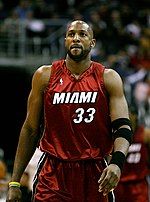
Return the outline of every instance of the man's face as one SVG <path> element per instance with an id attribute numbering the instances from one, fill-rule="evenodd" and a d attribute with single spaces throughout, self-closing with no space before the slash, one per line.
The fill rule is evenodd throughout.
<path id="1" fill-rule="evenodd" d="M 93 38 L 93 33 L 92 31 L 87 24 L 81 21 L 74 21 L 74 22 L 70 24 L 66 33 L 65 44 L 65 48 L 66 46 L 67 53 L 72 60 L 76 61 L 80 61 L 86 58 L 90 52 L 92 47 L 95 45 L 95 41 Z"/>

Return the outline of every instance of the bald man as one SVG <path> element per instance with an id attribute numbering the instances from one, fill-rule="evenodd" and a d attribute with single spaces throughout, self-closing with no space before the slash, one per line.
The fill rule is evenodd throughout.
<path id="1" fill-rule="evenodd" d="M 13 169 L 12 180 L 9 184 L 9 190 L 7 198 L 7 202 L 21 201 L 20 179 L 39 142 L 43 154 L 39 162 L 33 189 L 33 202 L 104 202 L 113 201 L 112 191 L 117 185 L 120 178 L 121 172 L 130 143 L 132 135 L 127 103 L 123 91 L 123 85 L 120 76 L 113 70 L 105 68 L 102 64 L 95 62 L 91 60 L 91 49 L 95 47 L 96 41 L 94 38 L 92 28 L 85 22 L 76 20 L 70 23 L 67 27 L 65 42 L 65 46 L 67 53 L 64 59 L 55 61 L 50 65 L 40 67 L 35 72 L 32 81 L 32 87 L 29 95 L 27 107 L 27 116 L 21 129 L 20 136 Z M 41 123 L 41 119 L 44 119 L 44 131 L 42 137 L 40 136 L 39 127 Z M 105 163 L 105 157 L 113 152 L 109 166 Z"/>

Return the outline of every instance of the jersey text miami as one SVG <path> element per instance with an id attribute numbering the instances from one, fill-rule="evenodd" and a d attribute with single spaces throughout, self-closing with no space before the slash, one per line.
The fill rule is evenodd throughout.
<path id="1" fill-rule="evenodd" d="M 45 121 L 45 127 L 43 135 L 40 144 L 41 149 L 49 154 L 62 159 L 67 160 L 90 159 L 100 159 L 111 152 L 112 144 L 111 123 L 109 113 L 109 98 L 104 85 L 103 75 L 105 67 L 98 63 L 92 62 L 90 67 L 86 71 L 82 73 L 78 79 L 75 78 L 67 68 L 64 60 L 59 60 L 52 64 L 50 81 L 45 91 L 44 97 L 45 107 L 44 111 Z"/>

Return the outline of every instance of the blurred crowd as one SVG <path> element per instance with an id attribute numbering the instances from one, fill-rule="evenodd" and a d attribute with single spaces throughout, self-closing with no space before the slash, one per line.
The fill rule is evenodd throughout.
<path id="1" fill-rule="evenodd" d="M 99 60 L 99 58 L 105 58 L 109 55 L 113 55 L 118 53 L 122 55 L 122 51 L 126 51 L 131 58 L 131 65 L 137 68 L 142 66 L 145 68 L 149 68 L 149 42 L 150 32 L 149 28 L 150 22 L 150 10 L 148 7 L 148 0 L 141 1 L 139 0 L 128 1 L 106 0 L 62 0 L 20 0 L 11 2 L 5 1 L 0 0 L 0 19 L 5 21 L 9 19 L 9 18 L 25 20 L 38 19 L 40 20 L 45 19 L 79 19 L 84 20 L 92 24 L 96 39 L 97 39 L 97 49 L 94 50 L 93 54 L 95 59 Z M 39 21 L 36 21 L 35 27 L 39 30 L 45 29 Z"/>
<path id="2" fill-rule="evenodd" d="M 92 57 L 93 59 L 102 63 L 109 68 L 115 69 L 121 76 L 125 85 L 125 91 L 129 107 L 135 104 L 138 108 L 138 115 L 139 123 L 144 125 L 150 129 L 150 50 L 150 9 L 148 0 L 134 0 L 130 1 L 126 0 L 119 1 L 119 0 L 49 0 L 15 0 L 11 1 L 5 0 L 0 0 L 0 32 L 3 28 L 3 24 L 9 21 L 10 18 L 14 20 L 17 19 L 30 21 L 34 19 L 34 24 L 30 23 L 28 29 L 28 34 L 33 34 L 34 29 L 37 31 L 43 36 L 47 34 L 44 30 L 42 20 L 57 19 L 69 19 L 67 20 L 77 19 L 84 20 L 92 25 L 97 43 L 96 47 L 92 51 Z"/>
<path id="3" fill-rule="evenodd" d="M 107 67 L 115 69 L 122 77 L 125 83 L 125 89 L 129 105 L 136 103 L 139 108 L 139 119 L 150 128 L 150 119 L 148 115 L 150 114 L 150 47 L 150 17 L 149 0 L 143 0 L 142 2 L 139 0 L 126 1 L 112 0 L 57 0 L 19 0 L 11 1 L 5 0 L 0 0 L 0 32 L 4 29 L 8 29 L 7 25 L 10 19 L 14 22 L 16 19 L 28 21 L 27 34 L 30 36 L 37 34 L 44 37 L 49 34 L 44 28 L 42 20 L 61 19 L 69 19 L 67 20 L 78 19 L 84 20 L 92 25 L 97 43 L 96 47 L 92 51 L 92 56 L 94 60 L 101 62 Z M 18 31 L 13 27 L 12 28 L 14 32 Z"/>
<path id="4" fill-rule="evenodd" d="M 0 148 L 0 202 L 6 202 L 6 198 L 8 190 L 8 183 L 10 182 L 11 178 L 11 170 L 9 170 L 9 167 L 7 161 L 5 159 L 4 153 L 3 149 Z M 26 170 L 23 174 L 21 180 L 21 184 L 22 198 L 22 202 L 31 202 L 32 193 L 31 188 L 30 179 L 32 179 L 32 177 L 29 170 Z M 30 165 L 31 169 L 33 166 Z M 35 172 L 35 168 L 34 166 L 34 170 Z M 33 171 L 32 173 L 34 174 Z"/>

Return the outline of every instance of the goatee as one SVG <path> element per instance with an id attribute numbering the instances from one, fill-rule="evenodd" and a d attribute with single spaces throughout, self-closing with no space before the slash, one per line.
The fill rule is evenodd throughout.
<path id="1" fill-rule="evenodd" d="M 71 59 L 77 62 L 79 62 L 86 58 L 90 51 L 91 51 L 91 46 L 89 49 L 85 50 L 82 49 L 82 50 L 81 54 L 77 55 L 73 55 L 69 49 L 67 52 L 67 53 Z"/>

